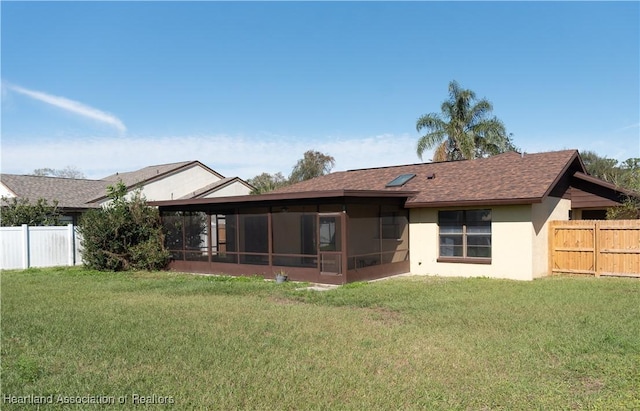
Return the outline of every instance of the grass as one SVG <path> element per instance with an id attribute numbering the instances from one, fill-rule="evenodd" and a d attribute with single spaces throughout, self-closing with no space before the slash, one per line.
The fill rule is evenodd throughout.
<path id="1" fill-rule="evenodd" d="M 640 281 L 632 279 L 552 277 L 528 283 L 486 279 L 402 278 L 372 283 L 357 283 L 322 292 L 296 290 L 301 284 L 277 284 L 257 278 L 206 277 L 171 273 L 98 273 L 73 267 L 1 272 L 2 410 L 38 409 L 37 401 L 52 401 L 42 409 L 89 409 L 106 408 L 87 402 L 111 400 L 118 409 L 139 408 L 145 399 L 145 409 L 462 409 L 640 409 Z"/>

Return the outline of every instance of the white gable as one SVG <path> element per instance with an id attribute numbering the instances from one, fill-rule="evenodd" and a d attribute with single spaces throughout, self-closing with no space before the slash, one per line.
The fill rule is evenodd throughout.
<path id="1" fill-rule="evenodd" d="M 166 176 L 158 180 L 153 181 L 144 185 L 142 193 L 148 201 L 156 201 L 177 199 L 197 191 L 203 187 L 219 181 L 219 177 L 197 163 L 194 166 Z"/>
<path id="2" fill-rule="evenodd" d="M 203 198 L 211 198 L 231 196 L 248 195 L 251 193 L 251 189 L 246 185 L 239 181 L 235 181 L 228 185 L 210 193 L 204 196 Z"/>
<path id="3" fill-rule="evenodd" d="M 0 183 L 0 197 L 11 198 L 15 197 L 14 193 L 7 187 L 1 182 Z"/>

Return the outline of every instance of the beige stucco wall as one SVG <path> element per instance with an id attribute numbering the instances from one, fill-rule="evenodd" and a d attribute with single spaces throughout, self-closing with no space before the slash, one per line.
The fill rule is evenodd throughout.
<path id="1" fill-rule="evenodd" d="M 221 179 L 209 171 L 198 165 L 194 166 L 178 173 L 167 176 L 157 181 L 152 182 L 144 186 L 142 193 L 148 201 L 153 201 L 177 199 L 194 192 L 210 184 L 217 182 Z"/>
<path id="2" fill-rule="evenodd" d="M 165 177 L 157 181 L 146 184 L 143 188 L 142 193 L 147 201 L 175 200 L 187 195 L 191 195 L 195 192 L 207 186 L 220 181 L 219 177 L 199 165 L 194 165 L 193 167 Z M 215 197 L 242 195 L 246 195 L 250 194 L 250 189 L 245 185 L 237 181 L 207 196 L 208 198 Z M 100 204 L 105 205 L 109 203 L 109 200 L 105 200 Z M 131 197 L 133 190 L 129 194 Z"/>
<path id="3" fill-rule="evenodd" d="M 571 207 L 571 201 L 567 199 L 548 197 L 541 203 L 532 205 L 532 217 L 533 233 L 532 231 L 533 254 L 532 269 L 534 278 L 545 276 L 549 274 L 549 222 L 555 220 L 568 220 Z"/>
<path id="4" fill-rule="evenodd" d="M 410 213 L 410 247 L 411 273 L 419 275 L 432 275 L 466 277 L 486 277 L 522 280 L 531 280 L 548 274 L 548 223 L 553 220 L 567 220 L 571 204 L 570 200 L 549 197 L 541 203 L 529 205 L 474 207 L 468 209 L 488 208 L 492 209 L 492 255 L 491 264 L 450 263 L 438 262 L 438 209 L 412 209 Z"/>
<path id="5" fill-rule="evenodd" d="M 492 255 L 491 264 L 447 263 L 437 262 L 438 254 L 438 209 L 412 209 L 410 215 L 410 248 L 411 270 L 412 274 L 466 277 L 486 277 L 522 280 L 533 280 L 532 256 L 533 252 L 532 217 L 532 209 L 530 205 L 519 205 L 515 206 L 505 206 L 487 207 L 492 209 Z M 472 207 L 476 209 L 484 207 Z"/>
<path id="6" fill-rule="evenodd" d="M 223 188 L 213 192 L 205 196 L 205 198 L 210 198 L 230 196 L 249 195 L 252 190 L 244 184 L 238 181 L 236 181 L 231 184 Z"/>

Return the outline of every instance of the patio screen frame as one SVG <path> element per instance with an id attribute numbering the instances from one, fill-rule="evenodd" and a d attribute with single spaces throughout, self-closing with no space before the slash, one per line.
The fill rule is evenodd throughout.
<path id="1" fill-rule="evenodd" d="M 276 272 L 283 271 L 293 280 L 337 284 L 384 277 L 409 271 L 408 210 L 403 207 L 406 197 L 349 197 L 322 199 L 297 199 L 293 201 L 261 202 L 256 200 L 233 204 L 205 203 L 189 203 L 182 201 L 163 202 L 158 204 L 164 224 L 177 216 L 187 217 L 195 214 L 204 218 L 203 224 L 207 229 L 201 235 L 207 245 L 198 247 L 199 258 L 186 258 L 188 254 L 186 248 L 177 248 L 169 242 L 167 246 L 173 257 L 168 268 L 180 271 L 219 274 L 244 275 L 259 275 L 272 279 Z M 357 237 L 359 211 L 364 208 L 377 215 L 375 235 L 371 240 L 381 244 L 369 254 L 378 254 L 376 264 L 354 264 L 355 259 L 364 257 L 350 252 L 349 237 Z M 320 251 L 319 223 L 323 216 L 339 217 L 339 232 L 335 232 L 342 247 L 334 251 Z M 400 244 L 391 250 L 382 245 L 384 240 L 383 216 L 387 210 L 392 210 L 404 220 L 405 240 L 394 239 L 389 243 Z M 323 269 L 322 259 L 330 255 L 334 256 L 333 268 L 328 271 Z M 395 259 L 382 257 L 385 253 L 404 256 Z M 226 229 L 223 238 L 220 229 L 222 220 Z M 316 241 L 313 246 L 301 242 Z M 313 236 L 303 230 L 312 230 Z M 353 225 L 349 214 L 354 215 Z M 370 261 L 375 259 L 369 255 Z"/>

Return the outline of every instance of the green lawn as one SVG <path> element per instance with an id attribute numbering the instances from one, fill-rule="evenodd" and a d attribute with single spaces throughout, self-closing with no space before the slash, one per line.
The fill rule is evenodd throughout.
<path id="1" fill-rule="evenodd" d="M 640 281 L 636 279 L 554 277 L 526 283 L 486 279 L 402 278 L 366 284 L 357 283 L 326 292 L 298 291 L 295 283 L 278 284 L 260 279 L 194 276 L 171 273 L 102 273 L 62 268 L 1 272 L 2 410 L 37 409 L 35 402 L 54 401 L 40 409 L 292 409 L 465 409 L 476 410 L 501 409 L 640 409 Z M 88 401 L 114 401 L 114 406 L 92 405 Z M 75 405 L 57 401 L 83 402 Z"/>

